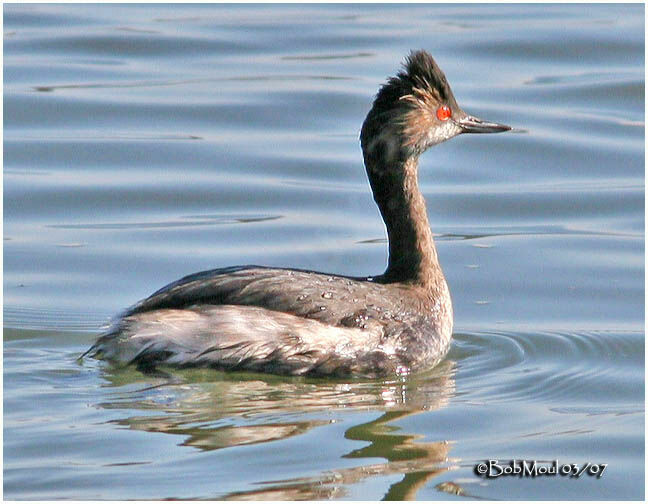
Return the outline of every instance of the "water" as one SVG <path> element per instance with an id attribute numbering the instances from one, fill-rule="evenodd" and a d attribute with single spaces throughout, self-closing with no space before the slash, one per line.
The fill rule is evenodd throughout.
<path id="1" fill-rule="evenodd" d="M 644 499 L 644 5 L 260 5 L 4 5 L 4 497 L 9 499 L 246 498 L 287 499 L 451 499 L 457 496 L 502 499 Z M 236 264 L 287 266 L 354 275 L 380 274 L 386 262 L 384 229 L 366 183 L 357 136 L 375 91 L 411 48 L 428 48 L 445 71 L 463 108 L 480 117 L 513 125 L 511 134 L 459 137 L 432 150 L 421 159 L 421 184 L 455 306 L 455 338 L 449 357 L 437 368 L 419 376 L 393 381 L 316 380 L 206 371 L 177 372 L 173 383 L 76 357 L 86 349 L 112 315 L 167 283 L 191 272 Z M 602 476 L 482 479 L 472 469 L 484 459 L 609 464 Z"/>

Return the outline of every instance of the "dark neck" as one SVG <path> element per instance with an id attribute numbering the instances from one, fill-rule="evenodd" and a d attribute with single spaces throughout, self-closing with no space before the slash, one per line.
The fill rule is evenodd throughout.
<path id="1" fill-rule="evenodd" d="M 389 245 L 389 257 L 388 268 L 380 279 L 386 283 L 397 282 L 411 283 L 429 288 L 443 280 L 443 274 L 439 263 L 430 228 L 424 199 L 418 187 L 418 158 L 412 158 L 396 162 L 396 166 L 383 166 L 374 158 L 374 164 L 366 167 L 375 200 L 380 210 L 387 229 Z"/>

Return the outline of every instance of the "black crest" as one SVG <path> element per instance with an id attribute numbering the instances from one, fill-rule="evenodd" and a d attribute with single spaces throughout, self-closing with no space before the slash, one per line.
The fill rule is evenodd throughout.
<path id="1" fill-rule="evenodd" d="M 456 105 L 452 91 L 443 72 L 429 53 L 423 50 L 411 51 L 405 60 L 402 70 L 395 76 L 390 78 L 380 89 L 373 104 L 375 109 L 384 110 L 396 106 L 400 99 L 405 96 L 422 92 L 433 97 L 439 102 L 448 104 L 452 107 Z"/>

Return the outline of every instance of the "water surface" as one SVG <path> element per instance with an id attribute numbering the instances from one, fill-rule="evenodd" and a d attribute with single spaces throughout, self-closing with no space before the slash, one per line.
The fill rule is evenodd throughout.
<path id="1" fill-rule="evenodd" d="M 644 499 L 644 5 L 90 5 L 4 5 L 4 496 L 9 499 L 454 499 Z M 382 273 L 386 260 L 385 232 L 365 177 L 357 134 L 377 88 L 414 47 L 429 49 L 444 70 L 462 107 L 474 115 L 515 126 L 510 134 L 458 137 L 421 157 L 421 185 L 455 307 L 455 339 L 447 360 L 430 372 L 395 380 L 317 380 L 207 371 L 174 372 L 172 382 L 78 358 L 114 314 L 167 283 L 195 271 L 238 264 L 285 266 L 351 275 Z M 511 459 L 608 464 L 603 476 L 482 479 L 472 470 L 481 460 Z"/>

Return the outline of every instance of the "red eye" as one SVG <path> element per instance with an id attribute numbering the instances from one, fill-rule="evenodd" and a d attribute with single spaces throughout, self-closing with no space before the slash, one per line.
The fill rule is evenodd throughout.
<path id="1" fill-rule="evenodd" d="M 450 108 L 446 105 L 442 105 L 437 109 L 436 114 L 437 118 L 442 121 L 446 121 L 447 120 L 452 116 L 452 112 Z"/>

